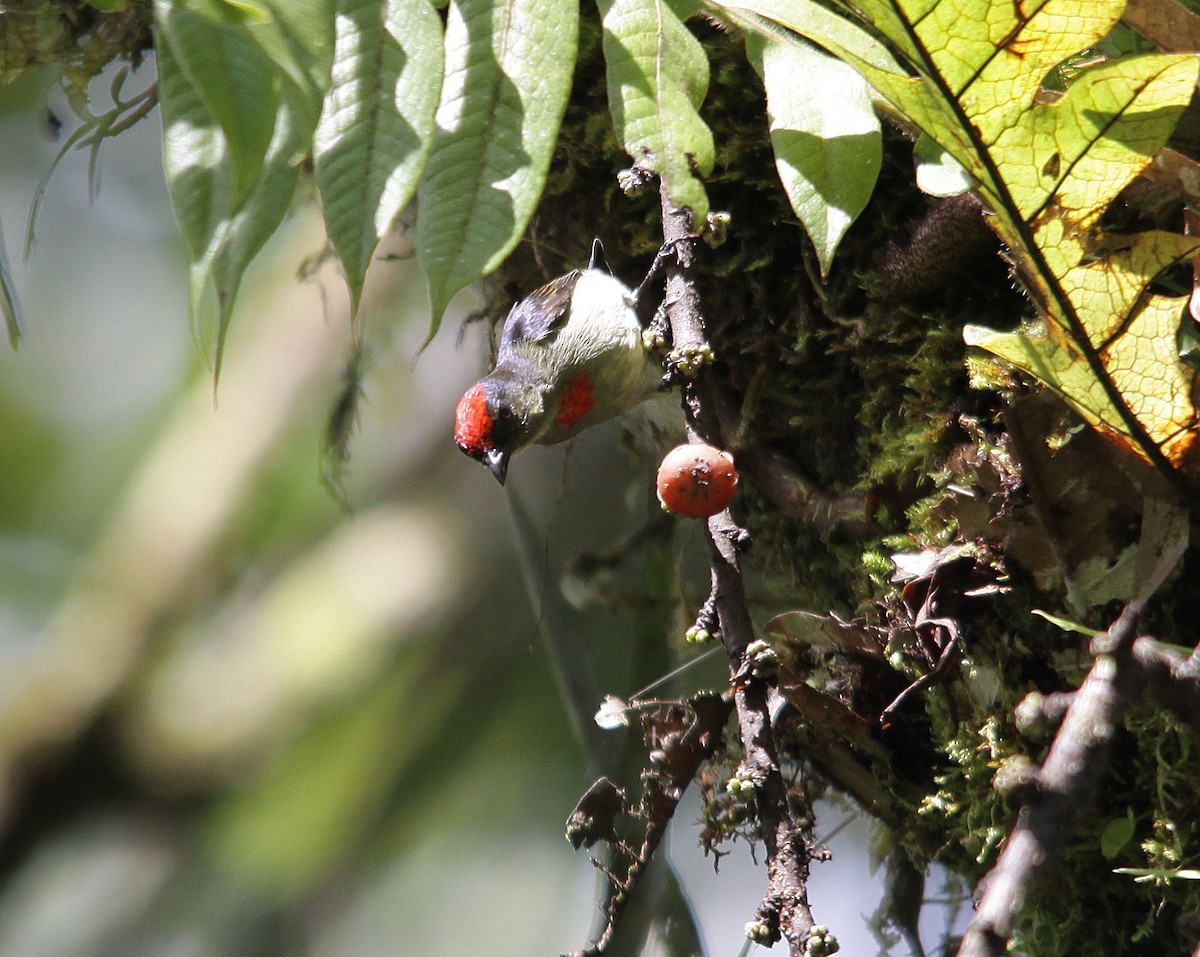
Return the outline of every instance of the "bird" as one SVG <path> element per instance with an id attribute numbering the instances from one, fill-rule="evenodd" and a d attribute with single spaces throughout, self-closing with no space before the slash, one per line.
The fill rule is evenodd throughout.
<path id="1" fill-rule="evenodd" d="M 587 428 L 616 417 L 663 391 L 663 366 L 644 343 L 637 293 L 601 267 L 602 251 L 596 241 L 589 266 L 559 276 L 515 304 L 503 324 L 494 368 L 466 391 L 455 408 L 454 437 L 462 452 L 486 465 L 503 486 L 511 458 L 530 444 L 556 444 L 572 438 Z"/>

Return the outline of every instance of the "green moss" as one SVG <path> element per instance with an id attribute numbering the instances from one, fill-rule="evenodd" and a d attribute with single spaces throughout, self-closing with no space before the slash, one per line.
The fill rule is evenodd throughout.
<path id="1" fill-rule="evenodd" d="M 1044 758 L 1045 744 L 1020 736 L 1012 712 L 1025 694 L 1076 688 L 1089 662 L 1085 642 L 1031 615 L 1033 607 L 1068 616 L 1060 552 L 1103 544 L 1107 562 L 1137 539 L 1137 502 L 1110 461 L 1051 401 L 1026 402 L 1025 385 L 992 361 L 966 355 L 960 332 L 967 321 L 1006 329 L 1032 319 L 977 211 L 963 201 L 939 204 L 914 189 L 910 142 L 888 131 L 879 188 L 866 212 L 849 230 L 826 282 L 820 281 L 815 257 L 776 179 L 760 87 L 735 37 L 698 24 L 714 68 L 704 112 L 718 143 L 717 169 L 707 184 L 713 208 L 731 215 L 727 241 L 703 253 L 698 280 L 719 383 L 742 407 L 745 440 L 769 449 L 830 495 L 864 494 L 877 527 L 873 536 L 831 541 L 781 511 L 749 481 L 739 489 L 738 509 L 754 536 L 753 569 L 774 606 L 862 616 L 888 636 L 888 657 L 859 659 L 834 651 L 814 650 L 810 684 L 872 723 L 876 749 L 821 755 L 821 738 L 797 721 L 781 747 L 815 781 L 834 779 L 853 762 L 892 797 L 892 843 L 918 866 L 938 860 L 973 883 L 994 863 L 1018 809 L 995 785 L 997 771 Z M 1149 711 L 1132 717 L 1095 812 L 1027 904 L 1014 949 L 1036 955 L 1185 952 L 1177 917 L 1200 909 L 1193 881 L 1169 877 L 1138 883 L 1113 867 L 1179 870 L 1196 862 L 1199 778 L 1190 732 Z M 604 238 L 609 261 L 626 281 L 637 282 L 661 241 L 656 192 L 631 199 L 620 191 L 615 173 L 630 163 L 610 133 L 597 25 L 584 18 L 576 85 L 545 199 L 526 243 L 498 275 L 497 310 L 568 264 L 578 264 L 594 234 Z M 976 558 L 1006 592 L 974 598 L 959 607 L 964 652 L 958 666 L 906 704 L 887 730 L 876 727 L 882 708 L 935 665 L 936 651 L 918 641 L 888 556 L 950 546 Z M 753 833 L 753 823 L 723 789 L 736 761 L 706 770 L 699 785 L 708 805 L 705 846 Z M 1160 598 L 1151 620 L 1162 634 L 1192 643 L 1181 623 L 1200 620 L 1200 593 L 1181 585 Z M 1103 825 L 1131 814 L 1136 834 L 1111 861 L 1100 852 Z M 1055 539 L 1053 519 L 1061 507 L 1071 534 L 1096 524 L 1095 542 Z M 1044 487 L 1036 499 L 1022 472 L 1034 467 Z M 1089 610 L 1101 627 L 1112 619 L 1112 604 Z M 1015 421 L 1031 436 L 1024 447 L 1008 433 Z M 1184 581 L 1195 581 L 1200 569 L 1190 557 Z"/>
<path id="2" fill-rule="evenodd" d="M 68 91 L 84 95 L 89 82 L 112 61 L 121 60 L 137 66 L 151 45 L 152 4 L 144 0 L 129 0 L 125 3 L 89 4 L 71 0 L 35 0 L 31 2 L 7 5 L 0 19 L 0 83 L 8 83 L 32 69 L 48 65 L 62 72 Z"/>

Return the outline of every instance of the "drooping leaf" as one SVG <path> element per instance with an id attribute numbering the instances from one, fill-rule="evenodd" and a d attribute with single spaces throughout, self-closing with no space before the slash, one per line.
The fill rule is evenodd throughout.
<path id="1" fill-rule="evenodd" d="M 1098 232 L 1099 218 L 1121 189 L 1136 177 L 1163 145 L 1194 91 L 1200 61 L 1186 56 L 1130 56 L 1083 72 L 1055 103 L 1040 90 L 1047 72 L 1072 54 L 1101 40 L 1116 22 L 1124 5 L 1120 0 L 1048 0 L 1030 8 L 998 0 L 868 0 L 842 5 L 849 16 L 864 16 L 904 62 L 903 71 L 887 69 L 811 26 L 778 15 L 779 0 L 737 0 L 734 10 L 775 19 L 777 24 L 815 40 L 855 67 L 902 116 L 964 168 L 992 214 L 988 219 L 1008 248 L 1017 273 L 1044 318 L 1044 339 L 1019 349 L 1014 339 L 973 332 L 971 342 L 1022 357 L 1022 367 L 1032 369 L 1105 433 L 1150 462 L 1182 491 L 1187 489 L 1176 468 L 1193 447 L 1189 433 L 1199 418 L 1192 400 L 1193 374 L 1171 353 L 1178 328 L 1178 305 L 1155 297 L 1142 306 L 1141 296 L 1160 269 L 1139 272 L 1120 259 L 1111 269 L 1137 287 L 1127 310 L 1100 316 L 1101 305 L 1076 302 L 1089 286 L 1090 274 L 1078 273 L 1084 258 L 1103 248 Z M 1110 344 L 1097 331 L 1115 326 L 1124 331 Z M 1154 239 L 1142 251 L 1160 248 Z"/>
<path id="2" fill-rule="evenodd" d="M 840 56 L 839 51 L 849 52 L 856 58 L 885 71 L 903 73 L 902 68 L 885 45 L 856 23 L 839 15 L 815 0 L 754 0 L 747 2 L 732 0 L 710 0 L 709 5 L 716 8 L 745 29 L 787 42 L 798 34 Z"/>
<path id="3" fill-rule="evenodd" d="M 711 173 L 715 154 L 712 133 L 697 112 L 708 91 L 709 69 L 706 52 L 668 0 L 598 0 L 603 20 L 603 39 L 609 104 L 618 137 L 634 163 L 659 175 L 672 201 L 680 208 L 690 208 L 697 223 L 702 224 L 710 206 L 701 178 Z"/>
<path id="4" fill-rule="evenodd" d="M 445 40 L 445 72 L 436 119 L 436 133 L 419 189 L 417 250 L 429 283 L 432 311 L 431 337 L 451 296 L 498 266 L 519 241 L 541 194 L 570 89 L 577 46 L 578 8 L 572 0 L 453 0 L 448 7 Z"/>
<path id="5" fill-rule="evenodd" d="M 190 263 L 196 263 L 208 254 L 218 224 L 227 213 L 228 197 L 232 173 L 223 132 L 176 61 L 166 31 L 159 30 L 156 41 L 159 92 L 164 128 L 164 167 L 173 205 Z"/>
<path id="6" fill-rule="evenodd" d="M 335 0 L 259 0 L 268 15 L 248 23 L 247 29 L 250 36 L 268 56 L 275 67 L 293 87 L 292 106 L 300 112 L 301 124 L 311 130 L 316 126 L 324 96 L 330 85 L 334 51 Z"/>
<path id="7" fill-rule="evenodd" d="M 280 99 L 280 77 L 270 60 L 240 23 L 219 24 L 191 10 L 183 3 L 160 0 L 156 5 L 158 35 L 169 44 L 173 67 L 180 72 L 220 131 L 233 175 L 231 200 L 236 203 L 245 197 L 257 181 L 273 132 Z"/>
<path id="8" fill-rule="evenodd" d="M 398 213 L 412 199 L 431 145 L 442 72 L 441 26 L 436 10 L 425 0 L 338 0 L 338 29 L 332 82 L 316 132 L 314 157 L 328 234 L 343 266 L 356 312 L 370 256 Z"/>
<path id="9" fill-rule="evenodd" d="M 265 158 L 262 173 L 254 188 L 231 217 L 221 222 L 217 232 L 211 258 L 193 266 L 193 290 L 200 290 L 202 282 L 208 281 L 216 293 L 217 311 L 217 330 L 215 371 L 219 373 L 224 341 L 241 281 L 249 264 L 275 232 L 288 212 L 299 174 L 299 167 L 295 159 L 311 143 L 310 111 L 298 105 L 290 87 L 285 87 L 276 124 L 275 133 Z"/>
<path id="10" fill-rule="evenodd" d="M 180 17 L 168 0 L 161 0 L 156 9 L 156 43 L 164 132 L 164 164 L 172 201 L 189 257 L 190 295 L 193 322 L 200 324 L 206 293 L 212 292 L 216 307 L 215 368 L 219 373 L 221 350 L 244 271 L 286 214 L 298 175 L 297 158 L 303 154 L 311 136 L 310 119 L 316 121 L 305 91 L 290 82 L 279 82 L 276 111 L 270 122 L 271 136 L 253 181 L 243 184 L 226 131 L 176 57 L 176 31 L 243 30 L 242 24 L 215 25 L 198 16 Z M 256 45 L 237 41 L 246 55 L 271 63 Z M 195 36 L 184 42 L 195 44 Z"/>
<path id="11" fill-rule="evenodd" d="M 19 345 L 22 335 L 21 311 L 3 240 L 3 233 L 0 229 L 0 313 L 2 313 L 10 344 L 14 349 Z"/>
<path id="12" fill-rule="evenodd" d="M 803 224 L 813 244 L 823 274 L 827 272 L 842 236 L 870 199 L 882 162 L 882 139 L 880 127 L 862 78 L 844 63 L 811 46 L 752 35 L 747 37 L 747 52 L 764 81 L 777 169 L 792 207 Z"/>

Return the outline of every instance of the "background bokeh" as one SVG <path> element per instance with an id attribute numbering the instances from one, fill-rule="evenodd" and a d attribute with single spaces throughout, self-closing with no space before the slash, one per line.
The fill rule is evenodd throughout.
<path id="1" fill-rule="evenodd" d="M 89 196 L 86 155 L 70 155 L 49 183 L 30 260 L 21 261 L 30 204 L 59 147 L 48 130 L 48 108 L 70 125 L 70 111 L 45 77 L 0 90 L 0 225 L 27 321 L 20 350 L 0 350 L 0 953 L 10 957 L 109 955 L 552 955 L 584 944 L 594 915 L 595 870 L 563 840 L 563 823 L 594 769 L 574 734 L 585 704 L 566 705 L 547 648 L 567 667 L 583 661 L 604 692 L 628 696 L 671 667 L 679 637 L 647 636 L 637 560 L 622 555 L 620 543 L 649 520 L 650 458 L 626 451 L 618 425 L 598 429 L 568 449 L 535 450 L 518 461 L 505 490 L 457 452 L 448 436 L 451 409 L 487 354 L 482 324 L 461 325 L 476 301 L 464 293 L 431 346 L 418 355 L 429 322 L 422 282 L 400 236 L 370 277 L 360 330 L 366 362 L 359 422 L 337 496 L 324 484 L 323 434 L 356 343 L 337 275 L 327 262 L 298 273 L 324 246 L 317 215 L 302 205 L 252 269 L 231 330 L 218 385 L 209 366 L 212 330 L 188 322 L 185 265 L 161 174 L 157 115 L 101 148 L 96 196 Z M 766 878 L 743 843 L 715 870 L 697 849 L 694 795 L 680 811 L 668 845 L 711 955 L 737 955 Z M 834 840 L 835 859 L 813 870 L 813 907 L 853 956 L 878 949 L 863 923 L 881 893 L 866 852 L 870 828 L 856 818 Z M 671 547 L 687 582 L 688 556 L 702 553 L 698 536 L 681 526 Z M 721 666 L 714 657 L 679 680 L 719 687 Z M 580 575 L 574 560 L 583 553 L 614 557 L 605 575 Z M 828 832 L 852 811 L 825 807 L 817 831 Z"/>

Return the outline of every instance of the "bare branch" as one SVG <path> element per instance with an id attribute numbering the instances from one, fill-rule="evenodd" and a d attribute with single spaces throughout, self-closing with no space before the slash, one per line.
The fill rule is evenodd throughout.
<path id="1" fill-rule="evenodd" d="M 1033 796 L 1020 811 L 1017 822 L 996 865 L 979 884 L 982 891 L 976 912 L 958 951 L 958 957 L 1003 957 L 1013 933 L 1016 917 L 1039 872 L 1054 859 L 1054 852 L 1073 832 L 1100 780 L 1109 744 L 1120 717 L 1133 695 L 1137 670 L 1130 667 L 1143 603 L 1131 601 L 1108 631 L 1094 638 L 1092 649 L 1097 658 L 1081 686 L 1073 696 L 1060 729 L 1041 768 L 1033 774 Z"/>

